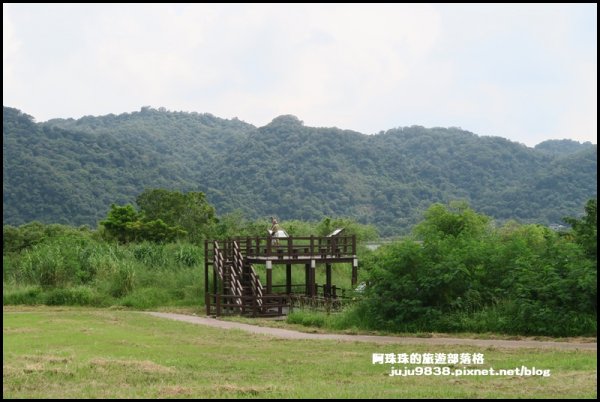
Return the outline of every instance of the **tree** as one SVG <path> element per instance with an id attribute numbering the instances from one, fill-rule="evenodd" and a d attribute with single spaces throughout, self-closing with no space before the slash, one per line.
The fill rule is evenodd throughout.
<path id="1" fill-rule="evenodd" d="M 168 242 L 173 241 L 179 237 L 184 236 L 188 233 L 179 226 L 170 226 L 168 225 L 160 219 L 149 221 L 138 221 L 127 224 L 127 228 L 133 235 L 135 240 L 146 240 L 156 242 Z"/>
<path id="2" fill-rule="evenodd" d="M 133 241 L 141 241 L 146 240 L 156 242 L 167 242 L 175 240 L 178 237 L 186 235 L 188 233 L 177 225 L 170 226 L 161 219 L 148 220 L 131 205 L 118 206 L 113 203 L 106 219 L 99 223 L 105 227 L 108 237 L 113 238 L 122 243 L 127 243 Z"/>
<path id="3" fill-rule="evenodd" d="M 468 203 L 461 201 L 451 201 L 448 207 L 438 203 L 432 205 L 425 213 L 425 220 L 418 224 L 414 229 L 415 234 L 421 238 L 427 240 L 440 237 L 443 238 L 449 236 L 455 237 L 464 236 L 477 236 L 484 233 L 490 222 L 490 218 L 484 215 L 478 214 L 469 207 Z"/>
<path id="4" fill-rule="evenodd" d="M 146 221 L 161 219 L 165 224 L 173 226 L 178 226 L 184 229 L 192 241 L 199 241 L 212 232 L 217 221 L 215 217 L 215 208 L 207 202 L 204 193 L 200 192 L 192 192 L 184 193 L 162 189 L 147 189 L 135 199 Z"/>
<path id="5" fill-rule="evenodd" d="M 589 257 L 596 261 L 597 259 L 597 199 L 589 199 L 586 204 L 585 209 L 586 214 L 583 218 L 579 219 L 571 217 L 564 217 L 562 220 L 571 225 L 573 234 L 576 242 L 582 246 Z"/>
<path id="6" fill-rule="evenodd" d="M 124 206 L 118 206 L 112 203 L 106 219 L 101 221 L 100 224 L 104 226 L 109 237 L 116 238 L 119 242 L 124 243 L 131 241 L 135 239 L 135 231 L 131 229 L 132 225 L 140 219 L 140 215 L 130 203 Z"/>

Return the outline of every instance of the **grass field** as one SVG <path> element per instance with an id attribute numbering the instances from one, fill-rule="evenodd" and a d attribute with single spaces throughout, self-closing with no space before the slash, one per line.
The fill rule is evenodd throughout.
<path id="1" fill-rule="evenodd" d="M 597 358 L 595 352 L 524 349 L 510 350 L 456 346 L 385 346 L 366 343 L 272 339 L 235 330 L 222 330 L 156 318 L 130 311 L 79 308 L 11 307 L 3 311 L 3 398 L 346 398 L 597 398 Z M 509 369 L 524 366 L 552 371 L 550 377 L 490 376 L 456 377 L 438 376 L 389 377 L 390 365 L 372 364 L 372 353 L 484 353 L 485 364 L 471 368 Z"/>

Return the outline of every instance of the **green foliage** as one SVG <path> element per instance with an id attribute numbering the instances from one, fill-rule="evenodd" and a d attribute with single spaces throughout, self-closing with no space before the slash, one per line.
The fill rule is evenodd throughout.
<path id="1" fill-rule="evenodd" d="M 146 220 L 151 221 L 163 222 L 170 226 L 183 228 L 187 233 L 191 242 L 198 242 L 207 236 L 211 231 L 216 222 L 214 207 L 207 202 L 204 194 L 200 192 L 192 192 L 184 193 L 162 189 L 147 189 L 135 199 L 141 212 Z"/>
<path id="2" fill-rule="evenodd" d="M 357 242 L 362 242 L 374 240 L 379 238 L 377 230 L 373 225 L 362 224 L 351 218 L 343 217 L 332 218 L 328 217 L 324 217 L 321 221 L 305 221 L 292 219 L 279 221 L 279 226 L 285 230 L 290 236 L 299 237 L 307 237 L 312 235 L 319 236 L 325 236 L 339 228 L 344 228 L 343 236 L 357 235 Z M 227 238 L 253 236 L 263 237 L 267 235 L 267 231 L 271 226 L 271 221 L 267 217 L 250 221 L 246 219 L 241 211 L 236 211 L 232 213 L 226 214 L 220 218 L 215 230 L 216 238 Z"/>
<path id="3" fill-rule="evenodd" d="M 381 247 L 369 258 L 362 261 L 368 272 L 364 315 L 368 318 L 368 327 L 400 331 L 497 331 L 509 333 L 555 335 L 560 336 L 596 333 L 597 289 L 597 268 L 595 259 L 586 256 L 582 246 L 545 227 L 537 225 L 519 225 L 512 222 L 499 229 L 492 228 L 487 217 L 478 214 L 462 203 L 460 207 L 433 205 L 425 214 L 425 220 L 415 228 L 423 243 L 408 240 Z"/>
<path id="4" fill-rule="evenodd" d="M 316 312 L 308 310 L 298 310 L 290 313 L 288 316 L 286 321 L 291 324 L 299 324 L 304 326 L 313 327 L 317 327 L 319 328 L 324 326 L 326 321 L 327 316 L 323 314 Z"/>
<path id="5" fill-rule="evenodd" d="M 168 261 L 164 251 L 164 246 L 160 244 L 153 244 L 148 242 L 144 242 L 132 246 L 131 249 L 133 253 L 134 258 L 145 266 L 148 267 L 158 268 L 165 265 Z"/>
<path id="6" fill-rule="evenodd" d="M 109 239 L 115 239 L 121 243 L 125 243 L 133 241 L 142 241 L 146 240 L 156 242 L 169 242 L 188 233 L 179 226 L 169 226 L 161 219 L 148 220 L 144 213 L 138 213 L 132 205 L 118 206 L 113 203 L 106 219 L 99 223 L 105 227 L 105 233 Z"/>
<path id="7" fill-rule="evenodd" d="M 294 309 L 287 317 L 286 322 L 292 324 L 297 324 L 310 327 L 326 328 L 336 330 L 345 330 L 356 331 L 362 328 L 372 328 L 374 327 L 368 319 L 364 304 L 347 305 L 342 311 L 336 312 L 326 312 L 316 311 L 309 309 Z"/>
<path id="8" fill-rule="evenodd" d="M 555 232 L 544 226 L 510 221 L 499 227 L 494 226 L 490 218 L 473 210 L 464 202 L 432 205 L 424 214 L 425 219 L 414 228 L 415 237 L 381 246 L 378 250 L 360 255 L 361 277 L 367 284 L 361 300 L 340 313 L 327 315 L 303 311 L 294 312 L 288 320 L 304 325 L 341 329 L 359 328 L 407 332 L 464 331 L 564 336 L 594 335 L 597 327 L 597 263 L 589 248 L 595 222 L 595 201 L 589 201 L 584 218 L 572 220 L 573 230 L 566 234 Z M 8 236 L 3 257 L 4 303 L 96 305 L 122 305 L 137 308 L 151 308 L 162 305 L 198 305 L 204 301 L 203 246 L 188 242 L 160 243 L 150 241 L 109 244 L 92 231 L 36 223 L 17 227 L 4 227 Z M 326 218 L 319 222 L 283 221 L 280 226 L 297 236 L 318 231 L 325 233 L 341 226 L 367 240 L 374 229 L 346 219 Z M 262 234 L 269 225 L 266 219 L 247 221 L 238 213 L 220 220 L 214 229 L 217 233 Z M 131 208 L 125 208 L 119 216 L 127 229 L 127 217 L 132 217 Z M 274 284 L 283 282 L 280 271 L 273 274 Z"/>
<path id="9" fill-rule="evenodd" d="M 112 280 L 110 292 L 113 297 L 119 298 L 127 295 L 132 292 L 135 287 L 135 270 L 133 265 L 127 264 L 121 264 L 118 269 L 115 273 Z"/>
<path id="10" fill-rule="evenodd" d="M 465 237 L 475 237 L 480 235 L 485 232 L 490 220 L 487 216 L 475 213 L 465 201 L 452 201 L 448 207 L 438 203 L 431 205 L 425 213 L 424 220 L 414 228 L 414 232 L 418 237 L 429 240 L 433 240 L 442 239 L 449 236 L 456 238 L 460 236 Z"/>
<path id="11" fill-rule="evenodd" d="M 534 149 L 543 152 L 553 155 L 565 155 L 574 154 L 580 151 L 584 150 L 593 146 L 590 142 L 580 143 L 579 142 L 567 139 L 561 140 L 547 140 L 540 143 L 535 146 Z"/>
<path id="12" fill-rule="evenodd" d="M 167 304 L 171 299 L 170 295 L 165 289 L 155 288 L 143 288 L 127 294 L 122 300 L 122 305 L 128 307 L 138 309 L 146 309 Z"/>
<path id="13" fill-rule="evenodd" d="M 357 239 L 357 242 L 362 242 L 374 240 L 379 238 L 376 226 L 361 224 L 350 218 L 338 218 L 332 219 L 328 217 L 324 217 L 317 225 L 315 231 L 318 236 L 327 236 L 335 230 L 339 228 L 344 228 L 342 235 L 347 236 L 356 235 Z"/>
<path id="14" fill-rule="evenodd" d="M 3 223 L 17 225 L 33 220 L 95 226 L 105 215 L 111 203 L 122 205 L 133 202 L 146 188 L 164 188 L 206 195 L 206 199 L 223 215 L 239 210 L 250 220 L 276 215 L 283 220 L 317 221 L 326 216 L 346 216 L 364 224 L 374 224 L 382 236 L 406 234 L 430 204 L 455 199 L 467 199 L 474 208 L 498 220 L 518 219 L 526 223 L 558 223 L 563 216 L 576 214 L 581 204 L 597 193 L 597 149 L 596 145 L 567 142 L 543 143 L 534 149 L 496 137 L 481 137 L 456 128 L 426 128 L 417 126 L 396 128 L 377 135 L 367 135 L 335 128 L 316 128 L 304 126 L 295 116 L 281 116 L 259 129 L 236 119 L 226 121 L 207 114 L 175 112 L 145 108 L 139 112 L 34 123 L 32 118 L 15 109 L 5 107 L 3 117 L 4 162 L 3 189 Z M 162 210 L 148 220 L 161 219 L 169 226 L 181 226 L 195 242 L 210 228 L 210 210 L 205 216 L 206 222 L 199 225 L 183 216 L 161 216 Z"/>
<path id="15" fill-rule="evenodd" d="M 90 229 L 84 226 L 77 228 L 65 225 L 55 224 L 46 225 L 35 221 L 16 227 L 8 225 L 3 225 L 3 254 L 25 250 L 50 238 L 62 235 L 67 236 L 92 235 Z"/>
<path id="16" fill-rule="evenodd" d="M 99 223 L 104 226 L 108 235 L 122 243 L 126 243 L 135 239 L 135 225 L 141 217 L 132 205 L 128 204 L 124 206 L 118 206 L 112 203 L 106 219 Z"/>
<path id="17" fill-rule="evenodd" d="M 175 253 L 175 259 L 178 263 L 188 267 L 192 267 L 197 265 L 201 262 L 200 257 L 201 253 L 199 247 L 195 247 L 188 245 L 180 244 Z"/>
<path id="18" fill-rule="evenodd" d="M 563 218 L 564 221 L 572 226 L 572 230 L 575 241 L 583 247 L 587 255 L 597 261 L 597 199 L 589 199 L 585 206 L 585 215 L 583 218 L 579 219 L 571 217 L 567 217 Z"/>
<path id="19" fill-rule="evenodd" d="M 38 286 L 11 286 L 11 287 L 3 289 L 3 305 L 34 305 L 43 304 L 42 296 L 40 297 L 43 293 L 43 289 Z"/>
<path id="20" fill-rule="evenodd" d="M 139 308 L 148 308 L 166 305 L 177 305 L 188 306 L 203 303 L 203 276 L 200 269 L 203 259 L 203 247 L 186 242 L 165 244 L 148 241 L 127 244 L 109 243 L 91 232 L 72 229 L 51 227 L 39 224 L 36 233 L 55 233 L 43 237 L 35 244 L 19 251 L 5 252 L 3 258 L 4 304 L 92 305 L 96 306 L 121 305 Z M 32 224 L 10 229 L 19 238 L 24 238 L 24 233 L 31 233 Z"/>
<path id="21" fill-rule="evenodd" d="M 154 242 L 171 242 L 178 238 L 185 236 L 188 233 L 179 226 L 169 226 L 160 219 L 149 221 L 138 221 L 128 224 L 127 228 L 132 234 L 134 239 L 139 241 L 146 240 Z"/>
<path id="22" fill-rule="evenodd" d="M 43 304 L 50 305 L 61 305 L 90 306 L 101 306 L 105 305 L 105 301 L 92 288 L 84 286 L 78 286 L 80 287 L 66 288 L 56 288 L 44 293 Z"/>

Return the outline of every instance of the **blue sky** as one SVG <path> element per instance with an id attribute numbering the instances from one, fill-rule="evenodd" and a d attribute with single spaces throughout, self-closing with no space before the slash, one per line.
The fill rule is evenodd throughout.
<path id="1" fill-rule="evenodd" d="M 566 138 L 597 143 L 597 4 L 563 5 L 508 5 L 304 4 L 92 5 L 3 4 L 3 105 L 21 109 L 39 120 L 130 112 L 147 105 L 175 110 L 206 112 L 225 118 L 235 117 L 261 127 L 280 114 L 294 114 L 310 126 L 350 129 L 369 134 L 401 126 L 460 127 L 480 135 L 500 136 L 531 146 L 544 140 Z"/>

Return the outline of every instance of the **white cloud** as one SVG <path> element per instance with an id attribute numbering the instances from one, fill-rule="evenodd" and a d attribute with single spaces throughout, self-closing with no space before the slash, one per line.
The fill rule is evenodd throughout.
<path id="1" fill-rule="evenodd" d="M 35 5 L 15 4 L 3 7 L 4 105 L 18 107 L 40 119 L 133 111 L 143 105 L 164 106 L 169 109 L 208 112 L 223 117 L 236 117 L 261 126 L 280 114 L 295 114 L 308 125 L 341 127 L 371 133 L 401 125 L 460 126 L 480 134 L 503 136 L 532 145 L 546 138 L 579 135 L 578 139 L 595 141 L 597 124 L 596 16 L 583 18 L 596 6 L 511 5 L 479 6 L 443 5 L 367 4 L 139 5 Z"/>
<path id="2" fill-rule="evenodd" d="M 15 34 L 14 24 L 11 18 L 12 10 L 10 4 L 3 4 L 3 96 L 15 86 L 15 66 L 17 60 L 20 43 Z"/>
<path id="3" fill-rule="evenodd" d="M 597 138 L 597 61 L 590 62 L 579 65 L 575 71 L 573 83 L 568 88 L 562 96 L 565 101 L 565 108 L 563 112 L 559 117 L 557 125 L 555 129 L 551 134 L 552 138 L 562 139 L 563 138 L 570 138 L 582 141 L 590 141 L 596 144 Z"/>

